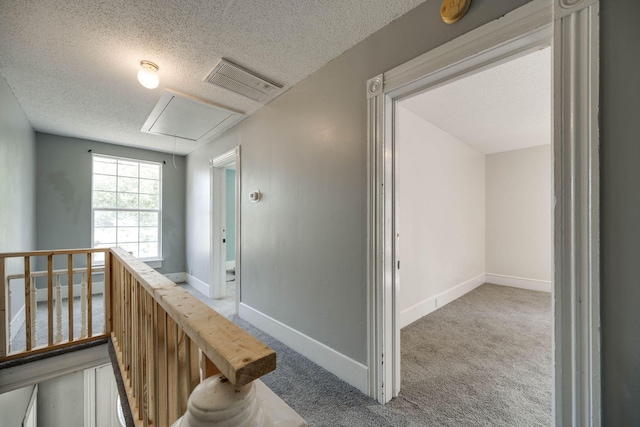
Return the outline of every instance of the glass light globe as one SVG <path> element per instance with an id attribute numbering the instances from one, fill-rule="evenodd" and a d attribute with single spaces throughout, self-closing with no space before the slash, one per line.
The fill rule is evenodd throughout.
<path id="1" fill-rule="evenodd" d="M 159 83 L 159 77 L 157 73 L 158 69 L 159 69 L 157 65 L 151 62 L 147 61 L 141 61 L 141 68 L 138 72 L 137 77 L 141 85 L 149 89 L 153 89 L 158 87 Z"/>

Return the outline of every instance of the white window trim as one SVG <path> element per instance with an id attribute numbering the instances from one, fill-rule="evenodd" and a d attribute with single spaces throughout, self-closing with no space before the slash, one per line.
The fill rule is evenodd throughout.
<path id="1" fill-rule="evenodd" d="M 162 225 L 163 215 L 163 163 L 145 160 L 94 153 L 92 153 L 91 168 L 91 248 L 95 247 L 94 234 L 94 216 L 96 211 L 106 210 L 113 211 L 139 211 L 159 212 L 158 229 L 158 254 L 156 257 L 138 258 L 153 268 L 161 268 L 164 260 L 163 255 L 163 248 L 162 235 L 163 229 Z M 95 157 L 106 158 L 134 162 L 154 165 L 158 165 L 160 173 L 159 178 L 159 207 L 157 210 L 133 209 L 94 208 L 93 200 L 94 196 L 94 190 L 93 185 L 94 175 L 93 166 Z M 104 263 L 97 263 L 93 266 L 102 266 Z"/>

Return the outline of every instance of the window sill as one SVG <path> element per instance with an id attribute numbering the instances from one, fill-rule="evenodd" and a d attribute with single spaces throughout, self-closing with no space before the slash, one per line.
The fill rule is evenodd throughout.
<path id="1" fill-rule="evenodd" d="M 149 260 L 141 260 L 144 262 L 149 266 L 155 269 L 158 268 L 162 268 L 162 265 L 163 259 L 151 259 Z"/>

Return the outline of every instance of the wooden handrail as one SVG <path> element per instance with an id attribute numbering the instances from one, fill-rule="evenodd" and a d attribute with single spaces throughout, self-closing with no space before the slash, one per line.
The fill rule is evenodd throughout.
<path id="1" fill-rule="evenodd" d="M 276 355 L 274 351 L 177 285 L 121 248 L 112 248 L 110 253 L 112 309 L 112 338 L 134 416 L 143 425 L 169 425 L 185 412 L 189 395 L 202 379 L 220 371 L 234 386 L 243 387 L 276 368 Z"/>
<path id="2" fill-rule="evenodd" d="M 246 393 L 258 378 L 274 370 L 276 366 L 276 355 L 274 351 L 164 276 L 159 273 L 121 248 L 101 249 L 103 248 L 24 252 L 0 253 L 0 314 L 5 325 L 9 322 L 8 279 L 24 279 L 24 290 L 26 314 L 26 349 L 10 352 L 8 327 L 0 329 L 0 361 L 41 353 L 65 346 L 111 337 L 136 426 L 169 426 L 186 412 L 189 397 L 197 385 L 212 375 Z M 38 277 L 46 277 L 47 309 L 46 322 L 46 345 L 37 346 L 35 340 L 36 281 Z M 92 334 L 92 273 L 104 273 L 104 333 Z M 82 274 L 82 331 L 79 337 L 74 337 L 73 326 L 74 274 Z M 67 274 L 69 322 L 68 339 L 62 343 L 62 284 L 60 278 Z M 24 267 L 22 272 L 8 274 L 5 261 L 10 258 L 22 259 Z M 32 271 L 33 257 L 46 257 L 46 271 Z M 105 267 L 92 267 L 92 255 L 97 252 L 105 255 Z M 73 266 L 74 255 L 86 255 L 87 267 Z M 67 265 L 65 269 L 54 269 L 54 256 L 65 257 Z M 58 327 L 54 334 L 54 324 Z"/>
<path id="3" fill-rule="evenodd" d="M 116 247 L 111 250 L 112 256 L 121 263 L 130 267 L 130 271 L 139 283 L 205 354 L 214 365 L 235 385 L 242 386 L 274 370 L 276 365 L 276 356 L 273 350 L 206 305 L 170 280 L 124 250 Z"/>
<path id="4" fill-rule="evenodd" d="M 23 252 L 16 252 L 0 253 L 0 257 L 5 258 L 19 258 L 39 256 L 60 255 L 71 255 L 93 253 L 108 253 L 110 250 L 110 248 L 83 248 L 81 249 L 70 249 L 48 250 L 42 250 Z"/>

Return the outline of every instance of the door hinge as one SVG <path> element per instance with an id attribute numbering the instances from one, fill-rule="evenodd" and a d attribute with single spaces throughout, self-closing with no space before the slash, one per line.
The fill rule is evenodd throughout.
<path id="1" fill-rule="evenodd" d="M 400 267 L 400 262 L 398 259 L 397 264 L 397 268 L 399 271 Z"/>

